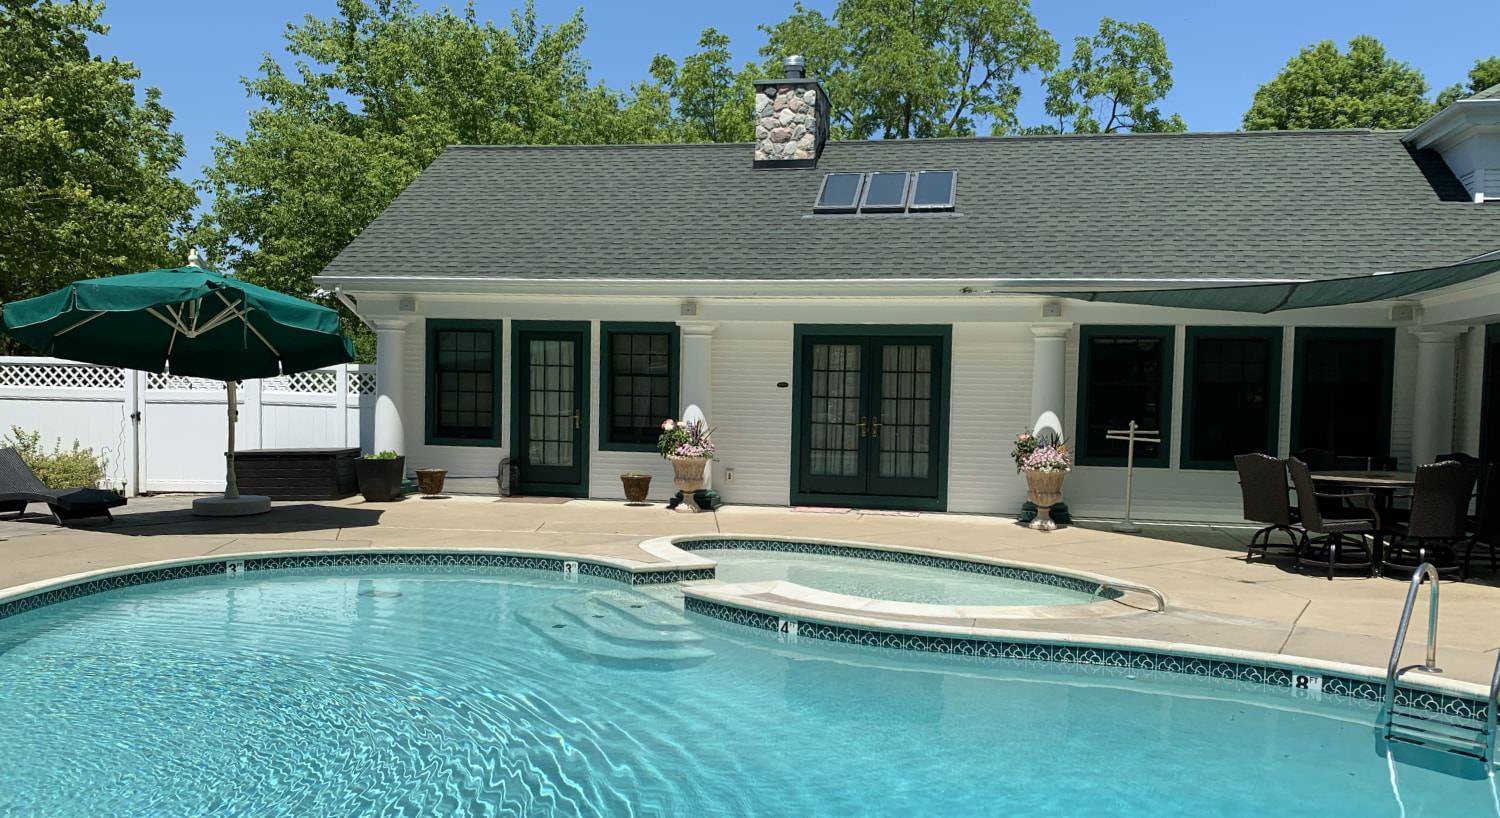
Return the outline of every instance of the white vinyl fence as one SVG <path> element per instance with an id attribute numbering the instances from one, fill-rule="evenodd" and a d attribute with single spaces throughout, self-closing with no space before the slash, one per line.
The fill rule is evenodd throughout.
<path id="1" fill-rule="evenodd" d="M 82 364 L 54 358 L 0 356 L 0 435 L 8 435 L 12 426 L 40 434 L 49 451 L 59 439 L 66 448 L 75 440 L 107 458 L 108 485 L 135 494 L 145 491 L 222 491 L 224 484 L 224 452 L 227 428 L 225 387 L 222 382 Z M 371 447 L 375 376 L 372 365 L 346 365 L 260 380 L 245 380 L 238 392 L 237 449 L 278 448 Z"/>

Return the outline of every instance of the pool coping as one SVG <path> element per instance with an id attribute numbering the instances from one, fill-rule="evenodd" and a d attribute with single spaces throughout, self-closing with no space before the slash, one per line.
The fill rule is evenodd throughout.
<path id="1" fill-rule="evenodd" d="M 649 550 L 661 563 L 543 549 L 460 548 L 425 547 L 421 548 L 334 548 L 245 551 L 158 560 L 77 573 L 11 587 L 0 593 L 0 620 L 41 607 L 113 589 L 173 579 L 294 568 L 396 565 L 520 568 L 596 577 L 636 586 L 690 583 L 681 586 L 687 611 L 774 634 L 772 638 L 815 639 L 854 645 L 953 655 L 983 661 L 1024 660 L 1162 671 L 1283 686 L 1296 692 L 1307 671 L 1317 671 L 1319 692 L 1365 700 L 1380 700 L 1384 687 L 1384 669 L 1309 657 L 1286 658 L 1283 654 L 1130 637 L 950 626 L 877 620 L 850 614 L 805 609 L 714 593 L 736 586 L 692 581 L 712 578 L 713 569 L 687 551 L 679 561 Z M 1398 700 L 1406 705 L 1468 719 L 1484 720 L 1485 686 L 1448 678 L 1407 677 L 1398 684 Z M 944 552 L 884 546 L 882 550 L 948 555 Z M 710 540 L 743 535 L 688 535 L 685 539 Z M 839 541 L 808 538 L 757 537 L 769 540 L 805 539 L 814 543 Z M 781 628 L 793 622 L 790 635 Z"/>

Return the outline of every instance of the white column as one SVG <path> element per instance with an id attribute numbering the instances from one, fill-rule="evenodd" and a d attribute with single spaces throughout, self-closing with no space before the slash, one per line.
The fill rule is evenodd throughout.
<path id="1" fill-rule="evenodd" d="M 404 354 L 406 332 L 410 323 L 410 319 L 371 318 L 377 339 L 376 386 L 373 437 L 373 448 L 376 452 L 392 450 L 405 454 L 405 439 L 401 408 L 404 393 L 403 388 Z"/>
<path id="2" fill-rule="evenodd" d="M 1060 439 L 1065 433 L 1065 396 L 1066 338 L 1072 324 L 1062 323 L 1031 324 L 1034 343 L 1031 404 L 1032 434 L 1039 434 L 1045 429 L 1049 429 Z"/>
<path id="3" fill-rule="evenodd" d="M 1426 327 L 1411 330 L 1417 341 L 1417 366 L 1412 423 L 1411 454 L 1413 467 L 1433 462 L 1436 455 L 1452 451 L 1456 363 L 1456 338 L 1466 329 L 1462 327 Z"/>
<path id="4" fill-rule="evenodd" d="M 712 428 L 711 394 L 712 390 L 712 340 L 717 324 L 713 322 L 694 322 L 678 322 L 680 333 L 680 370 L 679 387 L 681 408 L 679 418 L 686 421 L 702 420 L 707 428 Z M 712 487 L 712 469 L 708 469 L 705 475 L 707 489 Z"/>

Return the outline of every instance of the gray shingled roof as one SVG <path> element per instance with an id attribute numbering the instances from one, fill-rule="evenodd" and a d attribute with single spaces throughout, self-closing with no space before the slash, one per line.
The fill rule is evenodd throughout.
<path id="1" fill-rule="evenodd" d="M 1500 84 L 1496 84 L 1473 94 L 1468 97 L 1470 99 L 1500 99 Z"/>
<path id="2" fill-rule="evenodd" d="M 658 279 L 667 278 L 762 279 L 1065 277 L 1324 277 L 1445 265 L 1500 247 L 1500 207 L 1473 204 L 1437 154 L 1408 151 L 1399 132 L 1327 131 L 830 142 L 815 169 L 752 169 L 749 144 L 549 147 L 453 147 L 445 152 L 324 270 L 331 277 L 396 276 Z M 958 169 L 956 214 L 815 216 L 810 212 L 821 178 L 829 171 Z"/>

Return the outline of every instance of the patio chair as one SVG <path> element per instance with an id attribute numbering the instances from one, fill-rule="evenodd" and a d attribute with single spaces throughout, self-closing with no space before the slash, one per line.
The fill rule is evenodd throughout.
<path id="1" fill-rule="evenodd" d="M 1328 580 L 1332 581 L 1335 568 L 1364 568 L 1373 576 L 1376 561 L 1372 549 L 1365 538 L 1378 536 L 1380 529 L 1379 515 L 1375 508 L 1375 496 L 1369 493 L 1321 494 L 1316 491 L 1308 465 L 1294 456 L 1286 463 L 1298 500 L 1298 514 L 1303 531 L 1295 557 L 1295 568 L 1299 573 L 1307 564 L 1326 568 Z M 1323 500 L 1334 499 L 1343 504 L 1363 502 L 1364 506 L 1352 506 L 1341 509 L 1341 514 L 1352 512 L 1353 516 L 1328 517 Z M 1342 553 L 1354 555 L 1355 559 L 1341 560 L 1341 550 L 1346 548 Z"/>
<path id="2" fill-rule="evenodd" d="M 52 489 L 47 487 L 36 476 L 13 448 L 0 448 L 0 512 L 14 512 L 19 518 L 29 503 L 42 503 L 47 505 L 59 526 L 64 525 L 67 521 L 101 516 L 113 520 L 110 508 L 126 505 L 126 499 L 115 492 L 89 488 Z"/>
<path id="3" fill-rule="evenodd" d="M 1439 572 L 1462 573 L 1455 551 L 1456 544 L 1467 539 L 1467 514 L 1473 489 L 1478 476 L 1478 467 L 1452 460 L 1419 466 L 1416 472 L 1409 516 L 1406 522 L 1397 525 L 1392 541 L 1382 559 L 1382 569 L 1391 568 L 1400 569 L 1403 576 L 1424 562 L 1432 562 Z"/>
<path id="4" fill-rule="evenodd" d="M 1497 465 L 1491 464 L 1485 471 L 1480 487 L 1477 516 L 1468 539 L 1465 543 L 1462 566 L 1462 574 L 1467 577 L 1470 573 L 1472 557 L 1476 549 L 1483 549 L 1488 556 L 1491 573 L 1497 569 L 1497 553 L 1500 549 L 1500 483 L 1497 479 Z"/>
<path id="5" fill-rule="evenodd" d="M 1271 535 L 1278 531 L 1286 533 L 1290 541 L 1284 546 L 1295 554 L 1303 532 L 1295 526 L 1296 516 L 1289 500 L 1286 467 L 1283 461 L 1262 453 L 1236 455 L 1234 459 L 1242 495 L 1243 515 L 1246 520 L 1267 524 L 1252 534 L 1248 545 L 1246 561 L 1250 561 L 1258 547 L 1264 559 L 1269 557 L 1268 551 L 1272 546 Z"/>

